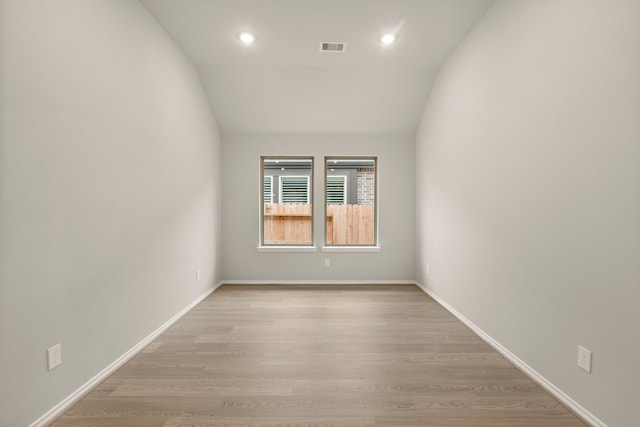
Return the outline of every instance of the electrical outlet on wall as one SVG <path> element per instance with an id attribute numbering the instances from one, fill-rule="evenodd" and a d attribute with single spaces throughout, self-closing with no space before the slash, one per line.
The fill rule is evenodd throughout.
<path id="1" fill-rule="evenodd" d="M 52 370 L 61 364 L 62 361 L 61 356 L 61 344 L 59 343 L 47 349 L 48 363 L 48 370 Z"/>
<path id="2" fill-rule="evenodd" d="M 201 277 L 201 273 L 199 269 L 197 269 L 196 272 L 196 280 L 199 281 L 200 281 Z"/>
<path id="3" fill-rule="evenodd" d="M 578 348 L 578 358 L 577 365 L 582 369 L 591 374 L 592 356 L 592 352 L 589 350 L 579 345 Z"/>
<path id="4" fill-rule="evenodd" d="M 331 262 L 330 258 L 325 258 L 324 262 L 324 266 L 326 267 L 330 267 L 331 266 Z"/>

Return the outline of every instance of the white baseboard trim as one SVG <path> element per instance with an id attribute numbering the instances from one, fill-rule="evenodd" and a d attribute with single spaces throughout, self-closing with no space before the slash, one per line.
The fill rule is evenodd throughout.
<path id="1" fill-rule="evenodd" d="M 491 346 L 530 378 L 559 400 L 584 421 L 595 427 L 607 427 L 607 425 L 561 390 L 539 373 L 516 356 L 450 305 L 420 283 L 413 282 L 423 291 L 457 318 L 468 327 L 484 341 Z"/>
<path id="2" fill-rule="evenodd" d="M 413 280 L 225 280 L 221 283 L 232 285 L 390 285 L 409 284 L 414 285 L 417 283 Z"/>
<path id="3" fill-rule="evenodd" d="M 39 418 L 28 427 L 43 427 L 52 422 L 77 402 L 101 382 L 118 369 L 171 326 L 195 306 L 202 301 L 224 283 L 219 282 L 209 289 L 151 333 L 92 378 Z"/>

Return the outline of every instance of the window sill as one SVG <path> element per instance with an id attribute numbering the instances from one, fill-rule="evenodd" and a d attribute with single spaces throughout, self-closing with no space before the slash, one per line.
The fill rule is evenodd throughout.
<path id="1" fill-rule="evenodd" d="M 381 246 L 323 246 L 321 249 L 322 252 L 346 252 L 355 253 L 376 252 L 381 252 Z"/>
<path id="2" fill-rule="evenodd" d="M 317 252 L 318 247 L 314 246 L 277 246 L 258 246 L 257 249 L 258 252 Z"/>

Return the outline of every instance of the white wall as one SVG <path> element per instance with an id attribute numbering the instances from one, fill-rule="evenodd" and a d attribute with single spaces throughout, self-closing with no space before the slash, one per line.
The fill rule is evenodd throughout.
<path id="1" fill-rule="evenodd" d="M 167 34 L 137 1 L 123 0 L 0 0 L 0 199 L 0 426 L 24 426 L 34 421 L 221 279 L 219 220 L 220 174 L 219 135 L 196 72 Z M 46 348 L 62 342 L 63 364 L 49 373 L 46 368 Z M 195 269 L 202 269 L 202 281 L 195 282 Z"/>
<path id="2" fill-rule="evenodd" d="M 414 138 L 409 136 L 304 135 L 223 135 L 223 259 L 225 280 L 371 280 L 413 280 L 415 269 L 414 249 L 415 245 L 415 185 Z M 315 156 L 315 177 L 314 206 L 315 224 L 314 235 L 315 245 L 321 247 L 324 241 L 323 204 L 323 155 L 378 155 L 379 177 L 379 236 L 381 251 L 376 253 L 327 253 L 319 251 L 312 253 L 271 253 L 257 252 L 259 237 L 259 168 L 261 155 L 288 155 Z M 331 267 L 324 267 L 324 258 L 331 258 Z"/>
<path id="3" fill-rule="evenodd" d="M 637 425 L 640 339 L 638 334 L 640 290 L 640 83 L 639 2 L 635 0 L 524 0 L 497 2 L 441 68 L 423 117 L 417 140 L 417 277 L 422 283 L 610 427 Z M 576 368 L 578 344 L 593 350 L 593 371 L 590 375 Z"/>

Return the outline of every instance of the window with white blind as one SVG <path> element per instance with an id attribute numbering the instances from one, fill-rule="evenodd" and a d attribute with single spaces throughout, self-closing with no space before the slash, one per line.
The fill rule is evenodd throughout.
<path id="1" fill-rule="evenodd" d="M 260 233 L 260 246 L 312 246 L 313 242 L 313 157 L 280 157 L 262 156 L 261 161 L 261 184 Z"/>
<path id="2" fill-rule="evenodd" d="M 263 187 L 263 199 L 264 203 L 273 203 L 273 176 L 264 176 Z"/>
<path id="3" fill-rule="evenodd" d="M 326 185 L 326 203 L 333 205 L 342 205 L 346 204 L 347 200 L 347 189 L 346 185 L 347 181 L 347 176 L 327 176 Z"/>
<path id="4" fill-rule="evenodd" d="M 310 204 L 310 190 L 309 186 L 310 178 L 309 176 L 281 176 L 279 177 L 280 181 L 280 203 L 301 204 Z"/>

